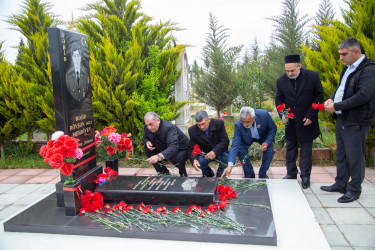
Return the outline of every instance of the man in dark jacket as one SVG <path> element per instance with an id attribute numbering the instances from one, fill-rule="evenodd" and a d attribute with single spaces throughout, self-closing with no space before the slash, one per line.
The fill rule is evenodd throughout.
<path id="1" fill-rule="evenodd" d="M 259 178 L 269 179 L 266 173 L 273 158 L 275 152 L 273 146 L 275 136 L 277 131 L 277 127 L 268 112 L 269 111 L 258 109 L 255 110 L 250 107 L 243 107 L 240 111 L 240 119 L 236 122 L 232 142 L 228 159 L 228 166 L 223 173 L 221 179 L 228 177 L 231 172 L 236 160 L 237 155 L 243 166 L 243 170 L 246 178 L 255 178 L 255 175 L 253 167 L 248 156 L 248 150 L 252 143 L 257 142 L 260 146 L 259 148 L 262 152 L 262 163 L 259 172 Z"/>
<path id="2" fill-rule="evenodd" d="M 321 189 L 328 192 L 340 192 L 345 194 L 337 200 L 341 203 L 351 202 L 359 198 L 361 193 L 361 183 L 363 182 L 365 173 L 365 163 L 366 137 L 373 122 L 375 109 L 375 63 L 372 59 L 368 59 L 361 51 L 360 44 L 358 40 L 354 38 L 349 38 L 342 41 L 339 46 L 339 51 L 340 59 L 345 66 L 340 76 L 340 83 L 335 91 L 325 103 L 325 109 L 336 117 L 336 138 L 337 148 L 336 152 L 337 162 L 337 174 L 334 185 L 328 186 L 322 186 Z"/>
<path id="3" fill-rule="evenodd" d="M 179 173 L 181 177 L 187 177 L 185 163 L 188 157 L 188 152 L 189 140 L 185 134 L 177 127 L 167 121 L 160 119 L 157 113 L 151 112 L 145 113 L 144 119 L 145 123 L 143 141 L 145 145 L 145 153 L 148 158 L 147 161 L 152 164 L 158 173 L 159 174 L 169 174 L 169 170 L 162 164 L 157 163 L 164 160 L 171 160 L 174 165 L 179 169 Z"/>
<path id="4" fill-rule="evenodd" d="M 318 121 L 318 110 L 311 107 L 313 103 L 323 103 L 324 94 L 320 78 L 318 73 L 313 71 L 302 68 L 300 61 L 300 55 L 285 55 L 285 65 L 286 73 L 277 79 L 277 90 L 275 98 L 276 107 L 284 103 L 286 109 L 290 109 L 289 112 L 294 114 L 294 118 L 289 119 L 282 115 L 283 122 L 286 123 L 285 133 L 286 141 L 286 158 L 287 174 L 283 179 L 296 179 L 298 172 L 296 162 L 298 154 L 298 149 L 299 143 L 301 149 L 299 166 L 301 171 L 302 187 L 306 189 L 310 186 L 310 177 L 312 166 L 312 146 L 313 140 L 319 136 L 320 132 Z"/>
<path id="5" fill-rule="evenodd" d="M 203 176 L 210 177 L 214 177 L 214 172 L 209 166 L 210 162 L 216 159 L 219 163 L 219 167 L 215 176 L 220 177 L 227 165 L 228 157 L 228 153 L 229 139 L 224 125 L 224 121 L 220 119 L 210 119 L 206 111 L 198 111 L 195 116 L 196 124 L 190 127 L 188 131 L 190 137 L 189 158 L 194 168 L 198 171 L 201 169 Z M 199 155 L 193 153 L 195 145 L 198 145 L 203 154 Z"/>

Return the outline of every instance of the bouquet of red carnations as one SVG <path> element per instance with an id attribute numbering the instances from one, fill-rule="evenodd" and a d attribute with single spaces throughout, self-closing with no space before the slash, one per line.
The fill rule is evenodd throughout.
<path id="1" fill-rule="evenodd" d="M 47 145 L 43 145 L 40 149 L 39 154 L 44 158 L 44 162 L 49 163 L 54 169 L 59 169 L 62 174 L 67 176 L 71 176 L 74 167 L 73 163 L 75 163 L 77 159 L 80 159 L 83 155 L 82 149 L 78 148 L 78 139 L 76 139 L 67 135 L 64 135 L 64 132 L 60 131 L 56 131 L 52 136 Z M 72 178 L 69 180 L 72 181 Z"/>

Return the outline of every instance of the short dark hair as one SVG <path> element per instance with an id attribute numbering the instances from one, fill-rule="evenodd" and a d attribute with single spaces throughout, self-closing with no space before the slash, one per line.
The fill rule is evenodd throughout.
<path id="1" fill-rule="evenodd" d="M 195 115 L 195 121 L 197 122 L 201 122 L 204 118 L 204 120 L 208 120 L 209 116 L 208 118 L 208 115 L 206 111 L 198 111 Z"/>
<path id="2" fill-rule="evenodd" d="M 347 49 L 358 48 L 360 52 L 361 51 L 361 47 L 359 41 L 355 38 L 352 37 L 345 39 L 340 43 L 338 48 L 340 49 L 349 48 Z"/>

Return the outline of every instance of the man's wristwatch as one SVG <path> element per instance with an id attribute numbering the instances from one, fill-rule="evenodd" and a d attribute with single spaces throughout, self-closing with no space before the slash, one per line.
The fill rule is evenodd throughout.
<path id="1" fill-rule="evenodd" d="M 160 155 L 161 154 L 157 154 L 158 158 L 158 161 L 161 161 L 162 159 Z"/>

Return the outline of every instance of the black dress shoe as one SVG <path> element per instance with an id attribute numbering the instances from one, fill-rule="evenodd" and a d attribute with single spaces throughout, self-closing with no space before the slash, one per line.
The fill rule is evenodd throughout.
<path id="1" fill-rule="evenodd" d="M 297 176 L 296 175 L 292 175 L 288 174 L 282 179 L 297 179 Z"/>
<path id="2" fill-rule="evenodd" d="M 264 175 L 259 175 L 259 178 L 264 179 L 269 179 L 269 178 L 266 174 Z"/>
<path id="3" fill-rule="evenodd" d="M 337 187 L 336 184 L 334 184 L 330 186 L 321 186 L 320 189 L 327 192 L 339 192 L 343 194 L 345 194 L 346 190 L 342 188 Z"/>
<path id="4" fill-rule="evenodd" d="M 358 199 L 359 199 L 360 195 L 355 194 L 349 191 L 347 191 L 343 196 L 338 199 L 338 202 L 341 203 L 347 203 L 352 202 Z"/>
<path id="5" fill-rule="evenodd" d="M 302 179 L 302 185 L 303 189 L 306 189 L 310 187 L 310 177 L 301 177 Z"/>
<path id="6" fill-rule="evenodd" d="M 255 174 L 251 174 L 253 175 L 245 176 L 245 178 L 255 178 Z"/>

